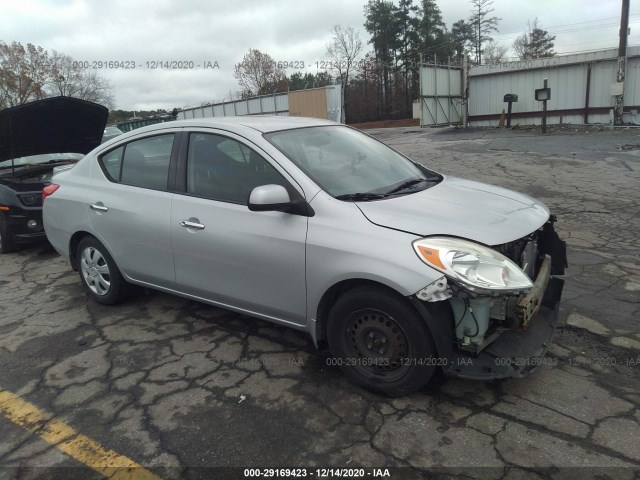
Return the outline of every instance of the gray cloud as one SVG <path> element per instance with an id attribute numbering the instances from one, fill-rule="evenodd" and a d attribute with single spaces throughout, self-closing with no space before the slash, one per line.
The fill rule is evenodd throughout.
<path id="1" fill-rule="evenodd" d="M 363 27 L 365 0 L 268 0 L 264 1 L 238 0 L 232 1 L 190 0 L 181 2 L 170 0 L 112 0 L 108 2 L 85 0 L 25 0 L 18 2 L 1 2 L 0 7 L 0 40 L 33 43 L 48 49 L 61 51 L 81 61 L 134 60 L 136 70 L 100 70 L 113 84 L 118 108 L 132 109 L 171 108 L 223 100 L 239 88 L 233 76 L 233 67 L 250 48 L 257 48 L 278 60 L 304 61 L 310 71 L 316 72 L 315 61 L 323 60 L 331 26 L 337 24 L 358 28 L 368 51 L 368 36 Z M 557 30 L 556 49 L 560 52 L 614 47 L 618 44 L 616 20 L 620 13 L 620 0 L 589 2 L 577 0 L 495 0 L 495 15 L 502 18 L 496 40 L 506 46 L 510 45 L 529 19 L 537 16 L 546 29 Z M 153 70 L 146 68 L 146 61 L 191 60 L 197 65 L 217 61 L 220 69 L 208 70 L 201 67 L 182 71 Z M 466 0 L 439 0 L 439 4 L 447 25 L 470 15 L 470 2 Z M 640 43 L 640 13 L 640 9 L 633 1 L 630 43 Z M 608 17 L 602 22 L 583 23 Z"/>

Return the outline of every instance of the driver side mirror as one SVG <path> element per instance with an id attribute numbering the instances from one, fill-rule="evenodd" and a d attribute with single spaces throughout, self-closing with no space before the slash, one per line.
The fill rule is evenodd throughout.
<path id="1" fill-rule="evenodd" d="M 280 185 L 271 184 L 256 187 L 251 191 L 248 204 L 249 211 L 278 211 L 285 212 L 289 211 L 292 205 L 290 197 L 286 189 Z"/>

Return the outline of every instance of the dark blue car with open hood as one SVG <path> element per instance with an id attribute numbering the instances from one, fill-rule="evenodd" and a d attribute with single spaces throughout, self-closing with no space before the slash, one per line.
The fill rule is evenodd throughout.
<path id="1" fill-rule="evenodd" d="M 0 111 L 0 254 L 15 251 L 20 245 L 44 239 L 45 233 L 42 224 L 42 190 L 50 181 L 54 169 L 73 164 L 101 143 L 108 115 L 108 109 L 101 105 L 69 97 L 54 97 L 25 104 Z"/>

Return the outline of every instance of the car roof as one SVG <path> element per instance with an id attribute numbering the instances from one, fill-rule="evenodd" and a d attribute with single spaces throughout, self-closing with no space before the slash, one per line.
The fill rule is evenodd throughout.
<path id="1" fill-rule="evenodd" d="M 132 132 L 143 133 L 143 132 L 176 127 L 194 127 L 227 128 L 230 126 L 241 126 L 250 128 L 263 133 L 307 127 L 318 126 L 341 125 L 340 123 L 322 119 L 306 117 L 274 116 L 262 115 L 248 115 L 246 116 L 212 117 L 206 118 L 189 119 L 172 121 L 153 125 L 133 130 Z"/>

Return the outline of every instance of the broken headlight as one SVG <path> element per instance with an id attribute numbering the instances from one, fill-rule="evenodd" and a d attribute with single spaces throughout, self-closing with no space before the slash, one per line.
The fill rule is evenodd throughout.
<path id="1" fill-rule="evenodd" d="M 428 265 L 438 270 L 467 289 L 476 292 L 516 292 L 530 289 L 534 285 L 529 277 L 512 261 L 500 253 L 492 249 L 470 241 L 449 237 L 428 237 L 413 242 L 413 248 L 420 258 Z"/>

